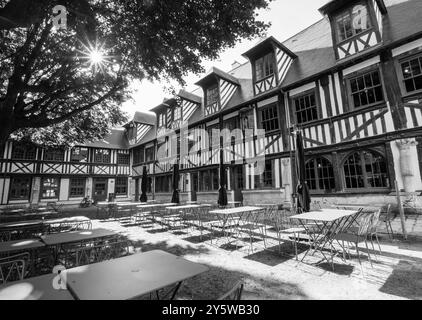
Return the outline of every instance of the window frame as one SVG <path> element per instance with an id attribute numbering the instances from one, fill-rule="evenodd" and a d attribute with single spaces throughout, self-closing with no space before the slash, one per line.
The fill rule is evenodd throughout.
<path id="1" fill-rule="evenodd" d="M 84 177 L 71 177 L 69 180 L 69 199 L 74 199 L 81 198 L 85 197 L 86 191 L 86 185 L 87 179 Z M 72 188 L 82 188 L 79 186 L 72 186 L 72 181 L 74 181 L 77 180 L 83 181 L 83 194 L 81 195 L 72 195 Z"/>
<path id="2" fill-rule="evenodd" d="M 40 195 L 40 199 L 45 200 L 55 199 L 59 199 L 60 197 L 60 192 L 61 178 L 59 177 L 42 177 L 41 180 Z M 50 188 L 46 187 L 44 184 L 45 180 L 57 180 L 57 187 L 53 188 L 50 185 Z M 47 190 L 56 190 L 56 196 L 44 196 L 44 191 L 46 191 Z"/>
<path id="3" fill-rule="evenodd" d="M 266 159 L 265 162 L 264 166 L 264 171 L 262 174 L 256 175 L 255 174 L 253 182 L 254 184 L 254 189 L 261 190 L 268 190 L 275 189 L 276 187 L 276 182 L 275 175 L 276 171 L 275 168 L 275 160 L 273 159 Z M 270 172 L 271 178 L 271 184 L 266 184 L 268 178 Z M 267 170 L 267 164 L 270 163 L 271 167 L 270 171 Z"/>
<path id="4" fill-rule="evenodd" d="M 216 84 L 211 86 L 206 89 L 206 107 L 208 107 L 213 104 L 217 103 L 218 105 L 218 110 L 219 108 L 220 102 L 220 98 L 219 87 L 218 83 Z M 211 96 L 215 98 L 215 101 L 210 102 L 210 94 L 208 94 L 212 91 L 215 91 L 215 93 Z"/>
<path id="5" fill-rule="evenodd" d="M 365 0 L 357 1 L 357 2 L 345 9 L 341 9 L 333 14 L 332 23 L 334 30 L 335 38 L 337 45 L 341 45 L 347 43 L 360 36 L 367 32 L 374 30 L 377 24 L 373 17 L 372 10 L 373 10 L 371 4 Z M 351 18 L 353 14 L 353 8 L 358 5 L 363 5 L 366 7 L 368 15 L 368 24 L 369 24 L 368 28 L 356 34 L 354 29 L 352 29 L 353 35 L 342 40 L 341 41 L 340 36 L 338 22 L 339 18 L 347 13 L 348 13 Z"/>
<path id="6" fill-rule="evenodd" d="M 147 163 L 155 161 L 155 155 L 156 153 L 155 146 L 149 146 L 151 147 L 147 147 L 143 150 L 145 150 L 145 154 L 144 159 L 145 163 Z M 148 151 L 151 150 L 152 150 L 152 160 L 147 160 Z"/>
<path id="7" fill-rule="evenodd" d="M 112 163 L 111 150 L 109 149 L 95 148 L 93 154 L 93 162 L 97 164 L 110 164 Z M 100 161 L 97 160 L 100 158 L 97 158 L 97 152 L 102 152 Z M 108 153 L 108 155 L 103 154 L 106 150 Z M 109 158 L 106 158 L 107 157 Z"/>
<path id="8" fill-rule="evenodd" d="M 275 59 L 275 51 L 271 50 L 260 57 L 256 59 L 255 58 L 254 65 L 255 83 L 257 83 L 276 75 L 277 69 L 277 65 Z M 258 74 L 258 64 L 262 65 L 262 75 L 259 79 Z M 269 72 L 267 75 L 267 67 Z"/>
<path id="9" fill-rule="evenodd" d="M 172 191 L 172 176 L 171 174 L 167 174 L 165 175 L 159 175 L 155 176 L 155 186 L 154 184 L 155 193 L 159 193 L 157 194 L 164 193 L 171 193 Z M 162 187 L 165 186 L 165 188 Z"/>
<path id="10" fill-rule="evenodd" d="M 32 184 L 33 180 L 32 177 L 22 176 L 19 176 L 15 177 L 11 177 L 10 182 L 9 192 L 9 196 L 8 198 L 9 202 L 20 201 L 30 201 L 31 195 L 33 190 L 32 189 Z M 13 182 L 17 179 L 26 179 L 29 181 L 28 185 L 29 187 L 27 191 L 27 195 L 24 197 L 12 197 L 12 192 L 14 184 Z M 23 188 L 19 188 L 20 191 Z"/>
<path id="11" fill-rule="evenodd" d="M 396 57 L 395 58 L 396 71 L 398 76 L 398 80 L 401 91 L 403 97 L 409 97 L 422 94 L 422 89 L 416 90 L 411 92 L 407 92 L 404 75 L 403 76 L 402 64 L 416 58 L 422 59 L 422 50 L 418 49 L 419 50 L 412 50 Z M 422 72 L 421 75 L 422 77 Z"/>
<path id="12" fill-rule="evenodd" d="M 320 121 L 322 118 L 320 102 L 316 86 L 315 88 L 310 89 L 297 94 L 291 97 L 290 98 L 291 106 L 292 106 L 291 110 L 295 124 L 299 126 L 305 126 L 314 122 Z M 314 95 L 316 112 L 317 112 L 317 119 L 307 120 L 309 121 L 299 123 L 297 114 L 296 105 L 296 101 L 302 98 L 304 98 L 313 95 Z"/>
<path id="13" fill-rule="evenodd" d="M 72 147 L 70 151 L 70 162 L 75 163 L 88 163 L 89 161 L 89 148 L 85 147 Z M 74 157 L 74 152 L 77 148 L 79 151 L 83 151 L 81 150 L 84 149 L 86 150 L 86 161 L 74 160 L 73 155 Z"/>
<path id="14" fill-rule="evenodd" d="M 117 151 L 116 160 L 117 160 L 117 164 L 121 166 L 130 166 L 130 153 L 124 153 L 121 151 Z M 122 162 L 122 157 L 124 156 L 125 161 L 127 158 L 127 161 Z"/>
<path id="15" fill-rule="evenodd" d="M 37 147 L 29 145 L 16 144 L 14 143 L 13 142 L 11 156 L 11 160 L 27 161 L 36 160 L 38 152 L 37 151 Z M 21 157 L 16 157 L 15 151 L 18 149 L 23 152 L 23 156 Z M 34 155 L 30 157 L 27 155 L 32 155 L 32 154 Z"/>
<path id="16" fill-rule="evenodd" d="M 128 186 L 128 178 L 126 177 L 117 177 L 115 180 L 115 195 L 118 196 L 127 196 L 128 194 L 129 189 Z M 123 193 L 120 189 L 123 189 L 124 191 Z M 121 182 L 124 181 L 124 183 Z"/>
<path id="17" fill-rule="evenodd" d="M 387 103 L 386 102 L 385 82 L 384 80 L 382 71 L 379 65 L 380 64 L 376 64 L 359 70 L 352 73 L 344 77 L 344 81 L 346 85 L 346 93 L 350 108 L 350 111 L 363 109 Z M 372 73 L 374 72 L 378 72 L 383 99 L 380 101 L 365 105 L 362 105 L 358 107 L 355 106 L 351 85 L 351 80 L 355 79 L 359 77 L 363 77 L 368 74 Z M 372 87 L 372 89 L 374 88 L 376 87 Z M 365 87 L 366 90 L 366 84 Z"/>
<path id="18" fill-rule="evenodd" d="M 277 121 L 276 121 L 278 128 L 268 131 L 266 130 L 265 134 L 271 134 L 280 131 L 282 128 L 280 121 L 280 113 L 279 106 L 277 102 L 274 102 L 267 105 L 261 107 L 257 109 L 257 115 L 259 120 L 258 123 L 258 129 L 263 129 L 265 130 L 264 126 L 264 122 L 274 121 L 277 118 Z M 277 116 L 278 117 L 264 120 L 263 117 L 263 112 L 271 108 L 274 108 L 277 113 Z"/>
<path id="19" fill-rule="evenodd" d="M 322 156 L 317 156 L 309 159 L 305 162 L 305 181 L 307 182 L 310 192 L 314 194 L 331 194 L 336 192 L 336 183 L 334 166 L 332 161 L 326 157 Z M 317 164 L 315 162 L 320 159 L 321 159 L 328 162 L 331 166 L 331 168 L 333 175 L 332 177 L 327 177 L 323 176 L 323 177 L 320 176 Z M 311 163 L 312 161 L 315 164 L 313 168 L 315 174 L 315 178 L 314 178 L 316 186 L 316 189 L 312 189 L 310 183 L 309 185 L 308 180 L 310 180 L 307 175 L 308 169 L 307 165 Z M 333 186 L 331 189 L 322 189 L 320 188 L 321 180 L 331 180 L 332 178 Z"/>
<path id="20" fill-rule="evenodd" d="M 351 192 L 356 191 L 374 192 L 375 191 L 386 191 L 391 190 L 392 185 L 391 184 L 389 165 L 386 157 L 383 153 L 369 149 L 358 149 L 360 150 L 355 150 L 351 152 L 347 153 L 342 162 L 340 168 L 344 190 Z M 368 174 L 366 170 L 367 163 L 364 160 L 364 152 L 370 153 L 374 155 L 382 157 L 385 163 L 386 167 L 386 178 L 388 181 L 388 186 L 376 187 L 368 186 Z M 361 160 L 362 178 L 364 183 L 364 187 L 350 188 L 347 185 L 347 179 L 345 169 L 345 165 L 348 160 L 355 154 L 359 154 L 360 160 Z"/>

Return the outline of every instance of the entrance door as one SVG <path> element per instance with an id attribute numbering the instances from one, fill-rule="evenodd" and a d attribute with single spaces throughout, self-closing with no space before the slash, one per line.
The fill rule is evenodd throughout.
<path id="1" fill-rule="evenodd" d="M 94 184 L 94 199 L 96 199 L 98 201 L 104 201 L 107 199 L 108 183 L 108 179 L 102 178 L 97 178 L 93 180 Z"/>

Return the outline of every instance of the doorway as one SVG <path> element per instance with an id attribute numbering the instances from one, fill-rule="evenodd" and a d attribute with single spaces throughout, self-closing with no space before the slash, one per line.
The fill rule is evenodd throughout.
<path id="1" fill-rule="evenodd" d="M 108 183 L 108 179 L 102 178 L 95 178 L 93 182 L 94 182 L 94 199 L 98 201 L 104 201 L 107 199 Z"/>

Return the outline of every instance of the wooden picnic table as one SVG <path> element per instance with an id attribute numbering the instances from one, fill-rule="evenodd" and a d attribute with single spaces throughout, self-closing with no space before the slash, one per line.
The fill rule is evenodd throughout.
<path id="1" fill-rule="evenodd" d="M 60 245 L 68 243 L 81 242 L 102 238 L 112 237 L 117 235 L 117 233 L 111 230 L 105 229 L 94 229 L 92 230 L 85 230 L 75 231 L 63 233 L 58 233 L 46 235 L 41 236 L 41 240 L 48 246 L 53 246 Z"/>
<path id="2" fill-rule="evenodd" d="M 53 286 L 53 280 L 59 275 L 53 274 L 49 274 L 38 277 L 25 279 L 23 280 L 10 283 L 0 286 L 0 300 L 74 300 L 74 299 L 68 290 L 56 290 Z"/>
<path id="3" fill-rule="evenodd" d="M 158 290 L 175 285 L 174 291 L 171 299 L 174 298 L 183 281 L 196 276 L 209 270 L 207 266 L 192 262 L 177 256 L 161 251 L 150 251 L 116 259 L 63 271 L 60 275 L 67 284 L 69 290 L 76 299 L 83 300 L 124 300 L 135 299 L 150 293 L 158 292 Z"/>

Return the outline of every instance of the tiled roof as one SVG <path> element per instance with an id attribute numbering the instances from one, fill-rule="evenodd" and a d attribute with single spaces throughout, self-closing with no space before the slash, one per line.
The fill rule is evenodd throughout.
<path id="1" fill-rule="evenodd" d="M 212 67 L 210 71 L 207 74 L 207 75 L 197 82 L 196 85 L 202 86 L 202 85 L 207 83 L 210 79 L 212 77 L 215 75 L 223 79 L 235 84 L 239 85 L 239 82 L 237 78 L 232 75 L 221 70 L 215 67 Z"/>
<path id="2" fill-rule="evenodd" d="M 84 144 L 84 146 L 89 147 L 99 148 L 112 149 L 128 149 L 129 145 L 126 135 L 126 131 L 123 129 L 112 129 L 110 134 L 102 140 Z"/>

